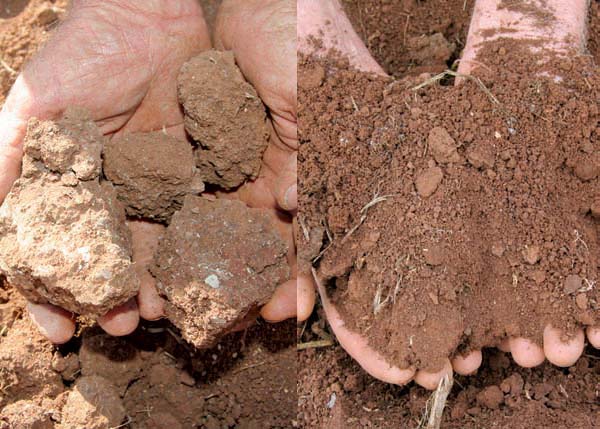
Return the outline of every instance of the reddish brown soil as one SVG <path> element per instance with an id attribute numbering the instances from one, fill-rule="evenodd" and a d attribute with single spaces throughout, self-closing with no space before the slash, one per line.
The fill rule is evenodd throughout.
<path id="1" fill-rule="evenodd" d="M 383 1 L 361 0 L 341 0 L 356 30 L 378 62 L 389 75 L 401 76 L 407 73 L 417 74 L 423 71 L 442 71 L 458 58 L 466 40 L 471 10 L 475 0 L 393 0 Z M 445 49 L 438 49 L 446 44 L 453 44 L 454 49 L 447 53 Z M 440 35 L 446 40 L 441 41 Z"/>
<path id="2" fill-rule="evenodd" d="M 322 277 L 331 278 L 329 289 L 351 328 L 367 334 L 372 345 L 397 364 L 439 369 L 443 358 L 463 349 L 493 345 L 506 335 L 526 335 L 540 342 L 542 328 L 548 321 L 567 329 L 580 324 L 598 323 L 599 289 L 583 285 L 598 279 L 598 223 L 589 212 L 598 197 L 598 75 L 588 57 L 554 65 L 567 79 L 559 86 L 535 75 L 526 61 L 519 61 L 519 46 L 507 45 L 487 52 L 484 63 L 493 70 L 477 74 L 498 103 L 471 80 L 459 87 L 431 85 L 415 92 L 410 89 L 429 76 L 392 81 L 344 70 L 335 59 L 326 64 L 306 60 L 300 67 L 299 110 L 301 124 L 300 218 L 308 233 L 324 227 L 334 239 L 330 248 L 327 238 L 321 249 L 328 248 L 316 263 Z M 422 412 L 427 394 L 415 387 L 405 396 L 399 388 L 385 386 L 363 375 L 339 349 L 301 352 L 300 419 L 306 427 L 414 427 Z M 518 404 L 507 402 L 490 414 L 484 404 L 495 406 L 500 400 L 497 389 L 489 389 L 479 396 L 483 407 L 468 415 L 451 407 L 452 417 L 446 416 L 448 427 L 487 427 L 494 421 L 501 421 L 500 427 L 531 427 L 593 426 L 588 416 L 597 414 L 597 378 L 596 352 L 588 349 L 591 371 L 573 385 L 583 393 L 564 408 L 546 404 L 532 409 L 524 392 Z M 475 395 L 483 387 L 501 383 L 502 377 L 519 370 L 506 360 L 506 372 L 496 375 L 485 362 L 482 376 L 458 381 L 470 392 L 469 408 L 476 405 Z M 356 2 L 386 23 L 369 31 L 391 28 L 386 21 L 392 14 L 380 12 L 384 6 L 402 7 L 401 2 L 365 2 Z M 416 6 L 428 10 L 424 24 L 453 18 L 441 2 L 431 1 Z M 364 395 L 341 387 L 348 372 L 362 379 Z M 532 386 L 557 369 L 546 368 L 525 372 Z M 339 408 L 326 408 L 337 381 Z M 395 51 L 373 52 L 379 60 L 392 57 Z M 374 315 L 374 301 L 379 291 L 382 304 Z M 316 364 L 332 358 L 339 360 L 322 366 Z M 579 276 L 577 282 L 566 281 L 570 274 Z M 402 34 L 389 44 L 399 46 Z M 456 28 L 466 19 L 458 15 Z M 377 204 L 360 211 L 375 199 Z M 315 338 L 305 333 L 302 341 Z"/>
<path id="3" fill-rule="evenodd" d="M 184 123 L 186 131 L 198 144 L 196 151 L 196 163 L 200 177 L 204 182 L 217 185 L 226 189 L 231 189 L 257 177 L 261 166 L 262 156 L 267 146 L 269 133 L 267 128 L 265 107 L 252 85 L 246 82 L 237 65 L 232 51 L 208 50 L 194 57 L 184 64 L 178 77 L 178 93 L 185 115 Z"/>
<path id="4" fill-rule="evenodd" d="M 295 425 L 297 397 L 295 392 L 296 364 L 292 322 L 274 325 L 261 322 L 248 330 L 228 335 L 212 348 L 198 352 L 185 343 L 174 326 L 166 322 L 143 323 L 134 334 L 124 338 L 111 338 L 97 328 L 81 328 L 73 340 L 61 347 L 53 347 L 41 336 L 25 314 L 25 301 L 15 288 L 0 279 L 0 429 L 28 427 L 44 428 L 160 428 L 291 427 Z M 54 28 L 46 12 L 39 16 L 40 9 L 46 11 L 51 4 L 65 9 L 67 1 L 46 2 L 35 0 L 10 0 L 0 5 L 0 58 L 17 71 L 47 37 L 46 29 Z M 0 65 L 0 103 L 4 100 L 16 75 Z"/>
<path id="5" fill-rule="evenodd" d="M 592 349 L 571 368 L 563 371 L 547 363 L 533 370 L 522 369 L 513 364 L 510 356 L 495 349 L 485 349 L 483 365 L 475 377 L 456 377 L 454 387 L 450 395 L 441 427 L 445 429 L 472 429 L 489 428 L 514 429 L 545 428 L 551 429 L 568 428 L 595 428 L 600 426 L 600 411 L 598 391 L 600 376 L 600 353 Z M 422 418 L 426 403 L 432 393 L 414 385 L 402 387 L 381 383 L 368 375 L 338 346 L 304 351 L 299 354 L 298 417 L 301 428 L 416 428 Z M 319 339 L 308 328 L 300 341 Z M 331 401 L 335 393 L 335 402 Z"/>
<path id="6" fill-rule="evenodd" d="M 159 132 L 126 134 L 119 138 L 113 138 L 103 147 L 103 174 L 115 187 L 119 200 L 124 203 L 128 215 L 164 222 L 168 222 L 175 211 L 181 208 L 185 196 L 191 192 L 193 174 L 195 169 L 191 143 L 157 131 Z M 203 183 L 199 179 L 200 191 L 204 189 Z"/>
<path id="7" fill-rule="evenodd" d="M 197 196 L 186 196 L 181 210 L 176 213 L 159 243 L 151 273 L 156 277 L 158 290 L 167 298 L 166 311 L 168 319 L 181 329 L 182 337 L 199 348 L 211 347 L 224 333 L 229 332 L 245 319 L 256 316 L 259 310 L 272 296 L 277 286 L 289 278 L 290 270 L 286 259 L 287 247 L 275 230 L 271 216 L 266 210 L 249 208 L 239 200 L 213 199 Z"/>

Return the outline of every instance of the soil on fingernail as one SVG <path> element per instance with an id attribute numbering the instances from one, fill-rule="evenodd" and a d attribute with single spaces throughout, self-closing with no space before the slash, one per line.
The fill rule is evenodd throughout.
<path id="1" fill-rule="evenodd" d="M 311 260 L 348 328 L 365 336 L 371 346 L 396 366 L 436 370 L 456 352 L 496 346 L 508 335 L 520 335 L 541 343 L 544 326 L 549 323 L 568 332 L 600 321 L 598 216 L 600 154 L 597 98 L 600 82 L 593 58 L 572 54 L 569 60 L 553 58 L 537 64 L 527 45 L 503 40 L 483 47 L 474 74 L 480 81 L 466 79 L 457 87 L 450 75 L 433 82 L 434 74 L 452 65 L 438 60 L 436 67 L 422 68 L 408 63 L 401 23 L 409 21 L 406 39 L 436 32 L 426 25 L 444 21 L 443 36 L 464 41 L 473 2 L 453 1 L 411 2 L 345 2 L 356 29 L 386 71 L 400 79 L 383 78 L 355 71 L 333 51 L 327 58 L 299 58 L 300 185 L 299 222 L 309 238 L 313 229 L 324 230 L 321 248 Z M 479 376 L 460 380 L 469 397 L 450 395 L 451 411 L 442 427 L 485 427 L 498 418 L 512 428 L 558 424 L 593 427 L 596 408 L 585 399 L 594 395 L 594 382 L 582 377 L 583 392 L 567 408 L 559 383 L 553 384 L 553 394 L 537 397 L 535 410 L 526 405 L 531 389 L 508 397 L 496 387 L 475 398 L 484 387 L 501 384 L 500 374 L 521 371 L 502 353 L 493 364 L 485 359 Z M 308 403 L 300 406 L 308 427 L 353 421 L 366 426 L 382 419 L 401 426 L 422 413 L 428 396 L 411 387 L 410 395 L 397 394 L 390 404 L 386 386 L 375 383 L 358 395 L 353 392 L 336 393 L 345 405 L 328 413 Z M 343 383 L 347 374 L 360 375 L 362 371 L 339 347 L 303 352 L 300 392 L 326 404 L 335 382 Z M 312 69 L 325 69 L 325 76 L 317 87 L 303 85 L 301 76 L 312 76 Z M 547 366 L 527 372 L 527 380 L 535 384 L 555 369 Z M 591 38 L 598 34 L 598 6 L 591 5 Z M 597 370 L 596 359 L 584 359 L 591 373 Z M 314 339 L 312 333 L 302 332 L 302 342 Z M 313 365 L 327 360 L 325 370 Z M 459 58 L 460 47 L 450 56 Z M 430 249 L 442 249 L 439 256 Z M 566 280 L 575 275 L 580 281 Z"/>

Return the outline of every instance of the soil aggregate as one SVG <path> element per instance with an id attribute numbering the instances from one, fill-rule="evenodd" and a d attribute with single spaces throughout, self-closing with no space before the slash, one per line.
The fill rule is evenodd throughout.
<path id="1" fill-rule="evenodd" d="M 125 225 L 125 211 L 118 201 L 113 187 L 107 182 L 100 182 L 101 154 L 104 138 L 93 121 L 86 119 L 83 112 L 71 110 L 58 122 L 30 120 L 24 142 L 24 155 L 21 178 L 17 180 L 0 208 L 0 270 L 12 284 L 16 285 L 27 298 L 34 302 L 55 304 L 73 312 L 88 316 L 99 316 L 136 295 L 139 288 L 139 281 L 132 266 L 129 232 Z"/>
<path id="2" fill-rule="evenodd" d="M 225 189 L 231 189 L 258 177 L 263 153 L 267 147 L 269 134 L 266 121 L 266 110 L 255 89 L 246 81 L 235 63 L 233 52 L 210 50 L 202 53 L 188 61 L 182 68 L 178 80 L 178 88 L 179 98 L 184 110 L 186 131 L 198 144 L 196 151 L 196 163 L 201 177 L 207 183 L 218 185 Z"/>
<path id="3" fill-rule="evenodd" d="M 169 319 L 181 329 L 184 338 L 199 348 L 211 347 L 218 338 L 248 317 L 256 317 L 258 309 L 269 300 L 277 286 L 287 279 L 290 273 L 286 258 L 287 247 L 274 228 L 271 217 L 263 209 L 251 209 L 240 201 L 220 199 L 212 200 L 196 196 L 187 196 L 181 210 L 175 214 L 171 223 L 160 241 L 151 272 L 156 277 L 158 290 L 167 298 L 166 312 Z"/>
<path id="4" fill-rule="evenodd" d="M 181 208 L 185 195 L 191 192 L 193 174 L 195 169 L 192 147 L 187 141 L 181 140 L 159 131 L 158 132 L 125 134 L 120 138 L 111 139 L 103 148 L 103 172 L 107 179 L 111 181 L 116 190 L 118 198 L 125 206 L 128 216 L 144 218 L 167 223 L 175 211 Z M 202 185 L 196 191 L 204 189 Z"/>

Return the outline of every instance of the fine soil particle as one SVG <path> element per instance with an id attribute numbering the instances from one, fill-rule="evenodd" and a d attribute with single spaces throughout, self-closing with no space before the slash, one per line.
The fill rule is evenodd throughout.
<path id="1" fill-rule="evenodd" d="M 289 277 L 289 269 L 286 258 L 287 247 L 274 228 L 271 217 L 263 210 L 249 208 L 239 201 L 218 199 L 213 201 L 198 196 L 187 196 L 182 209 L 176 213 L 159 244 L 152 273 L 156 277 L 159 290 L 168 300 L 166 308 L 168 318 L 180 328 L 185 339 L 200 348 L 210 347 L 221 336 L 265 304 L 272 295 L 276 287 Z"/>
<path id="2" fill-rule="evenodd" d="M 187 141 L 181 140 L 160 132 L 126 134 L 120 138 L 113 139 L 104 146 L 103 155 L 103 170 L 106 177 L 115 187 L 119 199 L 124 205 L 129 216 L 146 218 L 163 222 L 168 222 L 175 211 L 181 208 L 184 196 L 190 191 L 194 169 L 194 161 L 192 147 Z"/>
<path id="3" fill-rule="evenodd" d="M 18 287 L 27 298 L 36 302 L 49 302 L 81 315 L 98 316 L 136 295 L 139 283 L 130 260 L 131 250 L 124 212 L 111 185 L 100 181 L 102 147 L 104 138 L 95 124 L 80 111 L 67 111 L 64 118 L 57 122 L 30 120 L 25 138 L 22 176 L 15 183 L 0 209 L 0 269 L 10 282 Z"/>
<path id="4" fill-rule="evenodd" d="M 227 189 L 234 188 L 257 177 L 260 170 L 262 156 L 268 142 L 268 132 L 265 107 L 252 86 L 246 81 L 235 63 L 234 54 L 230 51 L 223 52 L 210 50 L 193 58 L 183 65 L 178 80 L 179 99 L 184 109 L 186 131 L 199 145 L 196 151 L 196 162 L 200 175 L 205 182 Z"/>

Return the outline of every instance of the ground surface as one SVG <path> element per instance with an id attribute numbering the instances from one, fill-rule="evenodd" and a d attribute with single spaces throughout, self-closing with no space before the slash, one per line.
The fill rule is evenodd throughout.
<path id="1" fill-rule="evenodd" d="M 471 2 L 457 1 L 345 1 L 357 31 L 386 70 L 396 77 L 412 76 L 394 85 L 350 73 L 339 73 L 332 80 L 326 65 L 304 64 L 310 84 L 303 88 L 300 74 L 299 116 L 313 125 L 305 136 L 321 142 L 302 158 L 313 168 L 321 168 L 319 160 L 349 157 L 330 174 L 319 173 L 306 176 L 311 205 L 301 186 L 300 204 L 314 213 L 322 212 L 333 236 L 344 237 L 356 224 L 365 224 L 339 246 L 332 246 L 333 257 L 323 256 L 319 269 L 330 273 L 345 272 L 347 254 L 356 256 L 360 268 L 332 286 L 345 314 L 355 329 L 368 330 L 371 344 L 393 360 L 426 366 L 458 347 L 487 343 L 511 329 L 539 338 L 541 314 L 567 328 L 597 313 L 597 294 L 569 293 L 570 287 L 559 283 L 546 258 L 559 262 L 563 255 L 550 256 L 552 244 L 538 251 L 528 240 L 553 243 L 573 241 L 560 234 L 569 230 L 560 217 L 532 215 L 529 220 L 515 216 L 525 229 L 514 235 L 500 213 L 485 212 L 506 197 L 508 212 L 528 211 L 528 201 L 511 195 L 523 178 L 511 173 L 514 156 L 534 166 L 542 159 L 547 171 L 561 171 L 560 183 L 570 192 L 561 198 L 577 206 L 597 197 L 597 191 L 581 182 L 582 170 L 574 164 L 556 170 L 552 152 L 519 153 L 503 154 L 505 138 L 496 137 L 491 128 L 510 134 L 506 120 L 513 117 L 518 121 L 521 143 L 536 139 L 527 129 L 537 122 L 510 94 L 510 72 L 484 77 L 484 82 L 511 113 L 495 108 L 486 93 L 446 87 L 429 88 L 403 99 L 403 88 L 415 85 L 419 73 L 442 71 L 458 58 L 465 39 Z M 502 353 L 489 348 L 478 377 L 460 378 L 450 398 L 444 427 L 597 427 L 599 374 L 598 352 L 588 347 L 585 358 L 568 371 L 546 365 L 534 370 L 519 369 Z M 306 427 L 417 427 L 429 394 L 422 389 L 389 387 L 370 378 L 337 346 L 300 352 L 299 420 Z M 580 128 L 571 124 L 551 132 L 564 137 L 563 159 L 575 158 L 583 141 L 597 142 L 596 115 L 594 108 L 590 116 L 574 114 L 590 134 L 579 135 Z M 536 91 L 534 81 L 522 85 L 527 106 L 540 104 L 555 126 L 570 97 L 555 99 L 562 91 L 549 87 Z M 524 295 L 503 289 L 501 280 L 495 288 L 456 290 L 450 285 L 461 284 L 451 277 L 462 272 L 462 284 L 476 285 L 480 264 L 495 272 L 490 281 L 509 273 L 529 285 Z M 412 310 L 404 311 L 389 301 L 373 316 L 374 280 L 383 285 L 382 303 L 403 273 L 409 277 L 416 267 L 416 278 L 404 277 L 397 300 Z M 588 87 L 580 75 L 579 99 L 570 100 L 575 111 L 597 103 L 596 83 Z M 315 316 L 301 329 L 300 342 L 327 338 L 322 318 Z M 589 255 L 562 265 L 563 270 L 575 269 L 597 276 L 597 261 Z M 590 51 L 598 56 L 598 3 L 591 8 Z M 411 353 L 388 339 L 417 327 Z M 395 195 L 370 208 L 368 218 L 361 222 L 360 208 L 381 195 Z M 493 157 L 481 150 L 480 136 L 497 140 Z M 550 183 L 531 178 L 536 188 L 514 194 L 534 196 Z M 596 241 L 592 219 L 569 217 L 568 221 L 588 224 L 590 241 Z M 508 250 L 487 248 L 497 236 L 508 242 Z M 518 317 L 494 322 L 492 314 L 506 316 L 519 307 Z M 415 259 L 399 258 L 396 252 L 381 253 L 380 249 L 401 249 Z M 507 183 L 516 186 L 504 198 L 494 194 Z M 319 189 L 338 189 L 344 183 L 348 193 L 323 193 Z M 399 222 L 408 234 L 389 234 Z M 449 56 L 435 46 L 446 47 L 453 42 L 454 50 Z M 461 310 L 475 304 L 478 309 L 470 315 Z M 465 110 L 475 113 L 474 123 L 464 117 Z M 401 141 L 417 142 L 416 152 Z M 343 93 L 348 100 L 336 101 L 335 93 Z M 396 164 L 409 162 L 412 173 Z M 537 230 L 536 222 L 546 225 L 543 234 Z M 360 142 L 369 142 L 370 148 L 362 151 Z M 467 184 L 471 197 L 459 191 Z M 401 19 L 406 33 L 397 34 Z M 375 178 L 368 172 L 379 169 L 382 173 Z M 492 231 L 503 223 L 502 235 Z M 385 158 L 384 153 L 396 153 L 395 159 Z M 352 170 L 350 182 L 345 181 L 347 170 Z M 490 330 L 477 329 L 492 323 Z M 315 78 L 321 89 L 313 89 Z M 431 33 L 441 32 L 445 40 Z M 333 136 L 340 141 L 326 143 Z M 415 187 L 421 199 L 414 199 Z M 427 236 L 431 243 L 418 241 Z M 387 270 L 393 279 L 384 278 Z M 455 151 L 452 140 L 459 142 Z"/>
<path id="2" fill-rule="evenodd" d="M 37 333 L 24 312 L 24 301 L 13 287 L 2 281 L 0 290 L 0 409 L 18 400 L 32 401 L 18 403 L 9 411 L 6 418 L 29 418 L 44 428 L 51 427 L 62 418 L 64 427 L 83 427 L 78 418 L 91 416 L 104 423 L 119 417 L 121 410 L 117 405 L 104 417 L 96 415 L 87 407 L 100 399 L 109 403 L 120 402 L 124 408 L 123 428 L 164 428 L 293 427 L 296 416 L 296 353 L 293 344 L 293 322 L 273 325 L 262 322 L 247 331 L 231 334 L 214 347 L 201 353 L 195 352 L 181 340 L 174 327 L 165 322 L 143 323 L 134 334 L 122 339 L 108 337 L 96 328 L 82 328 L 71 342 L 59 348 L 53 347 Z M 66 1 L 11 0 L 0 3 L 0 104 L 4 99 L 18 72 L 26 61 L 46 39 L 66 7 Z M 95 395 L 94 386 L 104 384 L 91 377 L 107 379 L 112 388 L 104 390 L 105 396 Z M 63 419 L 59 411 L 65 402 L 67 416 Z M 214 14 L 214 5 L 210 4 L 209 16 Z"/>

